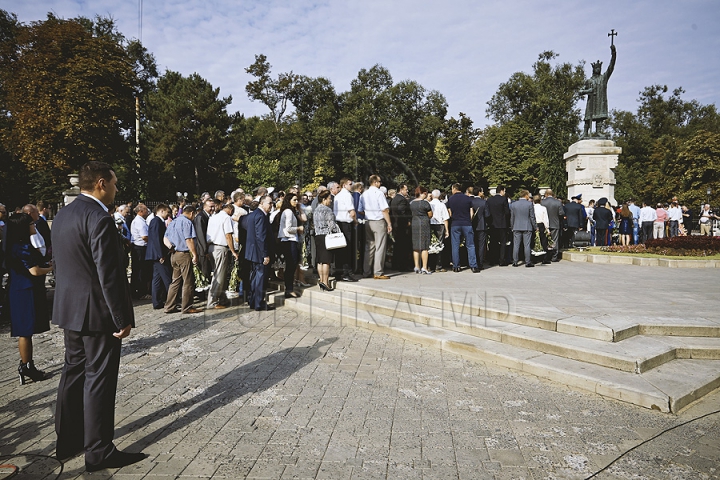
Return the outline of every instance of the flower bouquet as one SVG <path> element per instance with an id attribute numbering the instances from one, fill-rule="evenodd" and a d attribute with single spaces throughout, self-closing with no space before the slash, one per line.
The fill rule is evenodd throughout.
<path id="1" fill-rule="evenodd" d="M 202 272 L 197 264 L 193 264 L 193 272 L 195 280 L 195 291 L 200 292 L 208 290 L 210 286 L 210 282 L 207 278 Z"/>

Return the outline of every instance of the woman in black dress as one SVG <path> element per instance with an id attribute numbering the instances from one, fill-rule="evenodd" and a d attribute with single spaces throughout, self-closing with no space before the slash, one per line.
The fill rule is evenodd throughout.
<path id="1" fill-rule="evenodd" d="M 414 269 L 415 273 L 432 274 L 428 269 L 428 250 L 430 245 L 431 239 L 430 219 L 432 216 L 432 210 L 430 205 L 426 200 L 428 190 L 422 186 L 418 186 L 415 190 L 415 199 L 410 204 L 410 208 L 412 215 L 412 235 L 413 255 L 415 267 Z M 422 260 L 422 268 L 420 268 L 420 260 Z"/>
<path id="2" fill-rule="evenodd" d="M 8 221 L 8 234 L 6 251 L 8 256 L 7 261 L 9 273 L 9 308 L 11 320 L 11 336 L 19 338 L 18 344 L 21 359 L 18 369 L 21 384 L 25 384 L 25 376 L 35 381 L 45 380 L 46 374 L 35 367 L 33 360 L 32 334 L 49 331 L 49 319 L 45 285 L 45 275 L 53 269 L 45 262 L 40 252 L 31 245 L 30 237 L 37 233 L 34 222 L 29 214 L 21 213 L 12 215 Z"/>
<path id="3" fill-rule="evenodd" d="M 330 205 L 332 201 L 330 190 L 325 190 L 318 194 L 318 205 L 313 213 L 313 218 L 315 233 L 315 237 L 317 268 L 319 277 L 319 285 L 322 290 L 329 291 L 333 290 L 329 285 L 329 281 L 330 265 L 333 261 L 333 252 L 326 249 L 325 240 L 326 235 L 338 230 L 334 214 Z"/>
<path id="4" fill-rule="evenodd" d="M 633 232 L 633 217 L 632 213 L 629 209 L 628 203 L 626 201 L 621 208 L 620 215 L 620 224 L 619 228 L 620 242 L 621 245 L 630 245 L 630 237 Z"/>

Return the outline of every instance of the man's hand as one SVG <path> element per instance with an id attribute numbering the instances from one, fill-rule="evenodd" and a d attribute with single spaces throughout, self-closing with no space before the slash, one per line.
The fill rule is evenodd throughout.
<path id="1" fill-rule="evenodd" d="M 270 258 L 268 257 L 264 257 L 263 261 L 263 265 L 268 265 L 269 263 Z"/>
<path id="2" fill-rule="evenodd" d="M 118 332 L 113 333 L 113 336 L 120 339 L 124 338 L 130 335 L 130 330 L 131 332 L 132 326 L 128 325 Z"/>
<path id="3" fill-rule="evenodd" d="M 195 265 L 197 265 L 198 261 L 198 259 L 196 255 L 194 253 L 192 256 L 192 263 Z"/>

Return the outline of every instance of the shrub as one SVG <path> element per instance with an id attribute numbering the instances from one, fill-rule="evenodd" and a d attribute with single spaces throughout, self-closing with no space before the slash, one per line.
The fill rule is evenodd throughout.
<path id="1" fill-rule="evenodd" d="M 704 236 L 681 236 L 677 237 L 650 240 L 644 245 L 638 245 L 624 246 L 616 245 L 605 247 L 601 247 L 601 251 L 609 252 L 630 253 L 647 253 L 668 256 L 694 256 L 698 257 L 709 256 L 720 253 L 720 238 Z"/>

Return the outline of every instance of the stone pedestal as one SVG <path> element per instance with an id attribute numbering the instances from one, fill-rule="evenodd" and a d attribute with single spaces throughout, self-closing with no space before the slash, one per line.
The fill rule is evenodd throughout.
<path id="1" fill-rule="evenodd" d="M 71 188 L 62 192 L 64 196 L 64 205 L 66 206 L 72 202 L 80 194 L 79 181 L 79 174 L 68 174 L 69 180 Z"/>
<path id="2" fill-rule="evenodd" d="M 597 200 L 602 197 L 606 197 L 612 205 L 618 205 L 613 195 L 616 182 L 613 170 L 618 164 L 618 157 L 622 152 L 622 148 L 616 146 L 614 141 L 598 139 L 581 140 L 570 146 L 568 152 L 563 155 L 566 163 L 568 198 L 581 194 L 584 205 L 591 199 Z"/>

